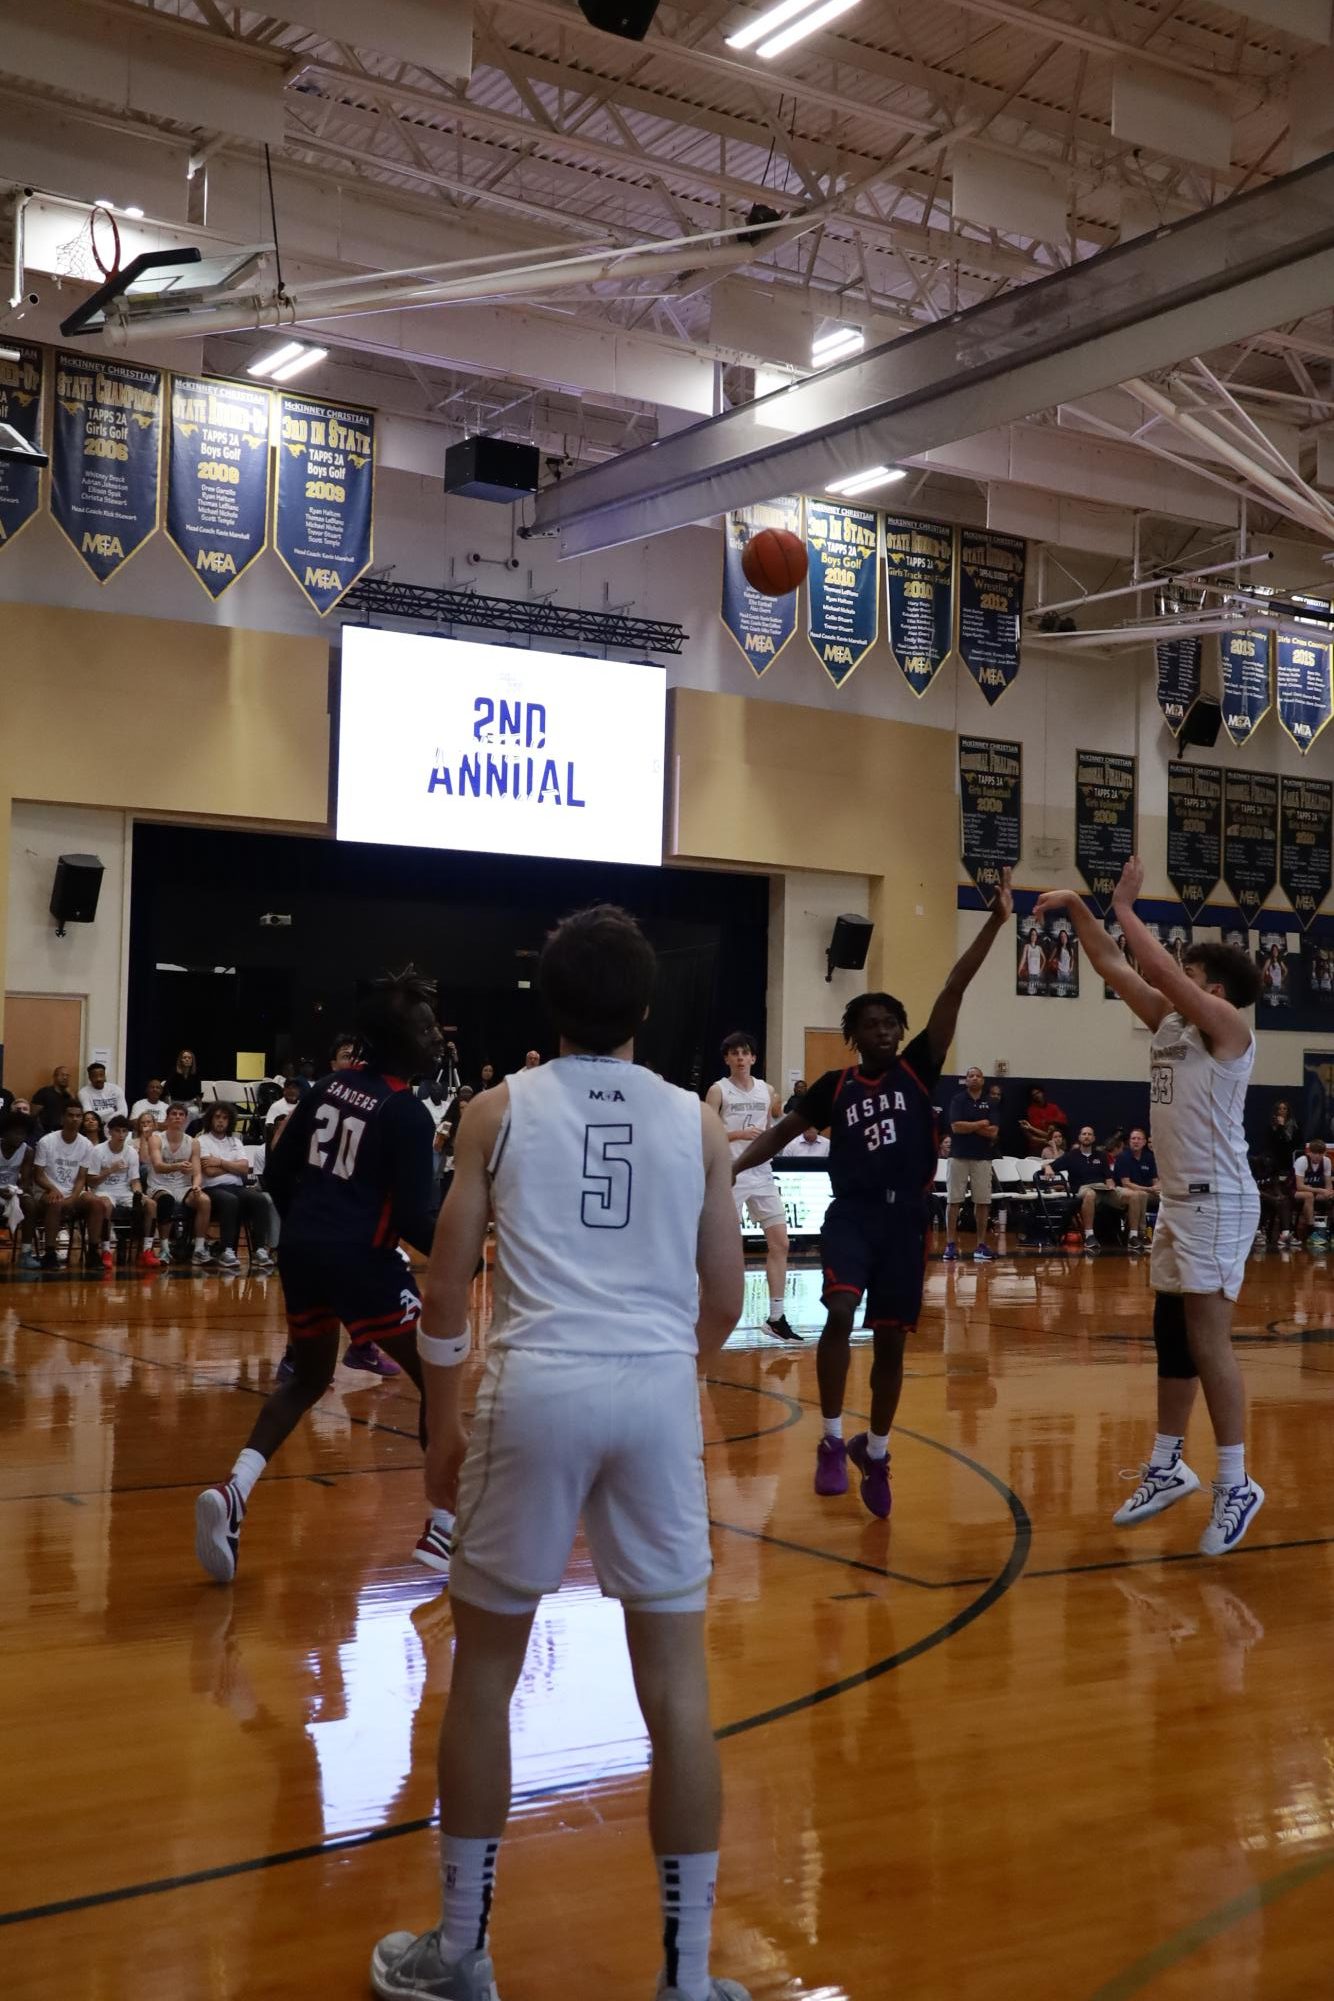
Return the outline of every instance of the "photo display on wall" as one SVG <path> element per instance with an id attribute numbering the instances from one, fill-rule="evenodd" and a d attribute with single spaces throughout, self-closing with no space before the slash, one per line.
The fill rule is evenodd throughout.
<path id="1" fill-rule="evenodd" d="M 1019 997 L 1036 998 L 1077 999 L 1079 992 L 1079 947 L 1073 925 L 1063 917 L 1043 922 L 1032 915 L 1017 915 L 1015 920 L 1017 956 L 1016 975 L 1016 992 Z"/>
<path id="2" fill-rule="evenodd" d="M 1185 951 L 1191 943 L 1194 935 L 1193 928 L 1182 911 L 1165 918 L 1140 917 L 1147 931 L 1181 963 Z M 1132 969 L 1138 971 L 1138 965 L 1126 941 L 1123 929 L 1118 921 L 1113 918 L 1107 920 L 1104 927 L 1109 937 Z M 1119 999 L 1115 989 L 1104 981 L 1103 992 L 1106 999 Z"/>

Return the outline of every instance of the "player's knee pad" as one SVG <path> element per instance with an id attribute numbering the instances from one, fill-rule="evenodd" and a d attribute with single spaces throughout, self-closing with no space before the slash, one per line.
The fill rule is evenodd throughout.
<path id="1" fill-rule="evenodd" d="M 1197 1376 L 1189 1345 L 1184 1298 L 1181 1294 L 1160 1293 L 1155 1294 L 1154 1331 L 1158 1376 L 1169 1379 L 1192 1380 Z"/>

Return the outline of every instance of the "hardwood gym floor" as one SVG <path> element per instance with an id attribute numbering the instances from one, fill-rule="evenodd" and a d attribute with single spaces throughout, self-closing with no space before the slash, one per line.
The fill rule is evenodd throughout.
<path id="1" fill-rule="evenodd" d="M 1109 1525 L 1151 1429 L 1154 1372 L 1144 1265 L 1027 1255 L 986 1270 L 933 1264 L 894 1447 L 894 1522 L 813 1495 L 815 1341 L 794 1354 L 742 1332 L 713 1366 L 704 1391 L 716 1565 L 710 1632 L 729 1801 L 714 1964 L 765 2001 L 1125 2001 L 1275 2001 L 1330 1995 L 1329 1909 L 1334 1889 L 1334 1504 L 1329 1473 L 1334 1361 L 1330 1266 L 1301 1255 L 1252 1262 L 1238 1320 L 1253 1402 L 1251 1459 L 1269 1500 L 1245 1546 L 1227 1560 L 1196 1559 L 1203 1496 L 1130 1536 Z M 381 1931 L 434 1918 L 433 1744 L 451 1661 L 449 1599 L 407 1558 L 422 1516 L 412 1391 L 346 1373 L 253 1496 L 235 1589 L 211 1586 L 194 1566 L 192 1498 L 229 1469 L 283 1344 L 277 1279 L 60 1275 L 0 1285 L 0 1855 L 0 1989 L 9 2001 L 337 2001 L 365 1995 L 368 1951 Z M 542 1613 L 516 1705 L 516 1808 L 500 1872 L 493 1944 L 503 2001 L 652 1996 L 657 1901 L 642 1823 L 645 1747 L 612 1608 L 579 1562 Z M 789 1317 L 817 1328 L 816 1273 L 793 1277 Z M 1202 1414 L 1189 1453 L 1206 1484 L 1213 1464 Z M 868 1353 L 857 1351 L 850 1403 L 864 1412 Z"/>

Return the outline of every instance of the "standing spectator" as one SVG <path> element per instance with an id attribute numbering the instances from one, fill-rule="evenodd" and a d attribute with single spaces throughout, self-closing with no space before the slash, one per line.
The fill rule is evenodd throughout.
<path id="1" fill-rule="evenodd" d="M 198 1142 L 202 1182 L 219 1228 L 219 1267 L 228 1271 L 240 1266 L 236 1248 L 241 1223 L 248 1228 L 256 1266 L 267 1267 L 272 1261 L 268 1245 L 271 1207 L 262 1190 L 253 1185 L 252 1165 L 246 1148 L 236 1133 L 236 1108 L 221 1103 L 210 1106 Z"/>
<path id="2" fill-rule="evenodd" d="M 120 1085 L 108 1082 L 106 1065 L 95 1061 L 87 1067 L 87 1081 L 78 1092 L 79 1100 L 84 1109 L 96 1112 L 104 1126 L 113 1114 L 127 1115 L 126 1098 Z"/>
<path id="3" fill-rule="evenodd" d="M 1300 1133 L 1298 1125 L 1291 1113 L 1289 1102 L 1283 1099 L 1276 1101 L 1272 1109 L 1270 1125 L 1271 1131 L 1270 1147 L 1275 1159 L 1279 1158 L 1275 1136 L 1281 1133 L 1288 1148 L 1288 1162 L 1290 1163 L 1300 1143 Z"/>
<path id="4" fill-rule="evenodd" d="M 1096 1151 L 1094 1129 L 1086 1124 L 1080 1129 L 1077 1144 L 1062 1154 L 1044 1169 L 1044 1176 L 1063 1175 L 1072 1193 L 1078 1196 L 1082 1221 L 1085 1254 L 1096 1255 L 1099 1249 L 1093 1227 L 1094 1214 L 1099 1194 L 1114 1187 L 1106 1159 Z"/>
<path id="5" fill-rule="evenodd" d="M 945 1260 L 958 1260 L 957 1227 L 961 1204 L 971 1196 L 975 1217 L 976 1239 L 973 1261 L 987 1264 L 995 1259 L 986 1242 L 992 1183 L 991 1154 L 1000 1130 L 993 1119 L 989 1100 L 983 1097 L 985 1080 L 981 1069 L 973 1065 L 965 1074 L 964 1088 L 954 1094 L 949 1107 L 948 1122 L 952 1138 L 948 1169 Z"/>
<path id="6" fill-rule="evenodd" d="M 289 1117 L 303 1095 L 301 1080 L 294 1074 L 285 1080 L 282 1089 L 282 1095 L 269 1106 L 265 1121 L 266 1129 L 275 1125 L 278 1119 Z"/>
<path id="7" fill-rule="evenodd" d="M 203 1082 L 197 1067 L 194 1052 L 188 1049 L 181 1049 L 178 1053 L 173 1071 L 167 1080 L 167 1096 L 170 1102 L 177 1102 L 190 1106 L 198 1106 L 202 1101 Z"/>
<path id="8" fill-rule="evenodd" d="M 783 1109 L 785 1115 L 797 1109 L 800 1102 L 806 1093 L 807 1086 L 805 1078 L 800 1078 L 795 1081 L 792 1093 L 784 1104 Z M 790 1147 L 785 1151 L 792 1151 Z"/>
<path id="9" fill-rule="evenodd" d="M 59 1262 L 56 1245 L 60 1230 L 82 1219 L 87 1226 L 87 1264 L 91 1269 L 102 1266 L 99 1242 L 105 1222 L 105 1208 L 87 1195 L 87 1171 L 95 1148 L 80 1130 L 82 1113 L 77 1101 L 71 1098 L 64 1108 L 59 1129 L 45 1134 L 37 1143 L 32 1170 L 34 1191 L 42 1200 L 47 1246 L 42 1262 L 45 1269 L 57 1269 Z"/>
<path id="10" fill-rule="evenodd" d="M 155 1198 L 160 1254 L 168 1262 L 170 1230 L 178 1207 L 185 1209 L 193 1220 L 193 1263 L 202 1264 L 208 1261 L 209 1196 L 203 1191 L 199 1142 L 186 1131 L 190 1108 L 183 1102 L 172 1102 L 164 1129 L 149 1134 L 148 1192 Z"/>
<path id="11" fill-rule="evenodd" d="M 808 1127 L 781 1150 L 777 1157 L 780 1161 L 785 1159 L 810 1160 L 827 1158 L 830 1151 L 829 1136 L 821 1135 L 816 1127 Z"/>
<path id="12" fill-rule="evenodd" d="M 1116 1184 L 1115 1192 L 1106 1199 L 1128 1214 L 1128 1248 L 1134 1252 L 1142 1247 L 1149 1198 L 1161 1193 L 1161 1185 L 1156 1162 L 1144 1128 L 1131 1128 L 1126 1146 L 1117 1153 L 1113 1162 L 1113 1177 Z"/>
<path id="13" fill-rule="evenodd" d="M 136 1128 L 145 1112 L 151 1113 L 155 1126 L 165 1125 L 169 1101 L 165 1095 L 163 1079 L 151 1078 L 147 1082 L 144 1096 L 135 1101 L 130 1114 L 132 1123 Z"/>
<path id="14" fill-rule="evenodd" d="M 489 1062 L 484 1062 L 481 1066 L 479 1076 L 478 1091 L 483 1092 L 493 1088 L 496 1082 L 494 1066 Z"/>
<path id="15" fill-rule="evenodd" d="M 151 1198 L 143 1195 L 140 1186 L 140 1163 L 136 1147 L 129 1142 L 130 1122 L 126 1115 L 116 1114 L 108 1122 L 106 1140 L 95 1149 L 88 1170 L 88 1188 L 107 1208 L 107 1232 L 102 1251 L 102 1264 L 107 1268 L 114 1266 L 114 1226 L 118 1221 L 134 1227 L 141 1213 L 142 1218 L 144 1262 L 155 1267 L 159 1261 L 153 1248 L 154 1205 Z"/>
<path id="16" fill-rule="evenodd" d="M 1312 1138 L 1301 1155 L 1294 1160 L 1295 1204 L 1298 1217 L 1298 1233 L 1300 1241 L 1305 1242 L 1315 1228 L 1326 1231 L 1334 1189 L 1334 1175 L 1324 1139 Z"/>
<path id="17" fill-rule="evenodd" d="M 540 1067 L 542 1060 L 540 1052 L 535 1049 L 529 1049 L 524 1056 L 523 1069 L 527 1071 Z"/>
<path id="18" fill-rule="evenodd" d="M 52 1082 L 33 1093 L 32 1104 L 34 1112 L 39 1117 L 43 1133 L 57 1130 L 61 1125 L 66 1106 L 77 1101 L 70 1089 L 70 1072 L 68 1066 L 62 1064 L 55 1067 L 52 1074 Z"/>
<path id="19" fill-rule="evenodd" d="M 1053 1126 L 1068 1127 L 1068 1117 L 1056 1103 L 1049 1102 L 1042 1087 L 1035 1085 L 1029 1088 L 1026 1109 L 1019 1122 L 1026 1139 L 1029 1155 L 1041 1154 Z"/>

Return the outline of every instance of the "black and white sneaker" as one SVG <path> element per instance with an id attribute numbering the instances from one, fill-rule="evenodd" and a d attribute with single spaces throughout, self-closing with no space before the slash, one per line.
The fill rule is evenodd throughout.
<path id="1" fill-rule="evenodd" d="M 239 1533 L 246 1511 L 246 1505 L 234 1483 L 230 1481 L 203 1490 L 196 1501 L 196 1553 L 204 1569 L 215 1581 L 225 1584 L 233 1581 L 237 1570 Z"/>
<path id="2" fill-rule="evenodd" d="M 776 1339 L 792 1342 L 799 1342 L 804 1338 L 791 1328 L 785 1314 L 780 1314 L 775 1318 L 765 1319 L 765 1329 Z"/>
<path id="3" fill-rule="evenodd" d="M 1139 1483 L 1130 1499 L 1115 1512 L 1112 1523 L 1117 1526 L 1133 1526 L 1163 1511 L 1200 1489 L 1200 1479 L 1179 1457 L 1168 1468 L 1142 1467 Z"/>

